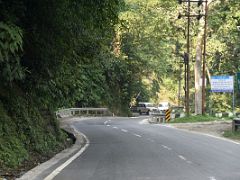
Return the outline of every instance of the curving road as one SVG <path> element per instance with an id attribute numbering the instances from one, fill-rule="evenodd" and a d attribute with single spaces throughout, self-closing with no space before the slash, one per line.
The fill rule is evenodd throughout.
<path id="1" fill-rule="evenodd" d="M 76 122 L 74 125 L 75 128 L 85 134 L 89 140 L 89 146 L 81 155 L 66 167 L 53 179 L 55 180 L 240 180 L 240 145 L 230 142 L 199 134 L 179 130 L 161 125 L 152 125 L 139 123 L 144 117 L 134 119 L 126 118 L 118 118 L 113 117 L 109 118 L 100 118 Z"/>

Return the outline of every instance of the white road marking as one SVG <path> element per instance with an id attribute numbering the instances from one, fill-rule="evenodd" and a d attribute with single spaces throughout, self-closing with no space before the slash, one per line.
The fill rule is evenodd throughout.
<path id="1" fill-rule="evenodd" d="M 208 178 L 210 179 L 208 180 L 215 180 L 217 179 L 213 176 Z"/>
<path id="2" fill-rule="evenodd" d="M 144 119 L 140 121 L 139 124 L 141 125 L 145 124 L 149 124 L 149 123 L 148 119 Z"/>
<path id="3" fill-rule="evenodd" d="M 184 156 L 180 155 L 178 155 L 179 158 L 185 161 L 186 161 L 186 158 Z"/>
<path id="4" fill-rule="evenodd" d="M 170 125 L 164 124 L 156 124 L 156 126 L 160 126 L 169 128 L 178 129 Z"/>
<path id="5" fill-rule="evenodd" d="M 162 146 L 162 147 L 168 150 L 172 150 L 173 149 L 167 146 L 163 145 Z"/>
<path id="6" fill-rule="evenodd" d="M 198 133 L 209 137 L 215 138 L 221 140 L 227 141 L 235 144 L 240 145 L 240 143 L 236 142 L 232 140 L 221 137 L 213 136 L 215 135 L 206 134 Z"/>
<path id="7" fill-rule="evenodd" d="M 129 117 L 132 119 L 136 119 L 140 117 L 138 117 Z"/>
<path id="8" fill-rule="evenodd" d="M 107 125 L 109 127 L 112 125 Z"/>
<path id="9" fill-rule="evenodd" d="M 79 151 L 74 155 L 70 158 L 64 163 L 57 168 L 50 174 L 45 178 L 43 179 L 46 180 L 51 180 L 56 176 L 66 167 L 73 161 L 81 155 L 88 147 L 90 142 L 88 138 L 83 134 L 82 134 L 86 140 L 86 142 L 85 146 L 80 149 L 80 151 Z"/>
<path id="10" fill-rule="evenodd" d="M 142 136 L 134 133 L 133 135 L 138 137 L 142 137 Z"/>
<path id="11" fill-rule="evenodd" d="M 127 130 L 123 129 L 121 129 L 121 131 L 125 132 L 129 132 Z"/>
<path id="12" fill-rule="evenodd" d="M 112 121 L 111 120 L 108 120 L 104 122 L 104 125 L 108 125 L 106 124 Z"/>
<path id="13" fill-rule="evenodd" d="M 181 128 L 174 127 L 171 125 L 156 125 L 159 126 L 163 126 L 169 128 L 175 129 L 181 131 L 183 131 L 189 133 L 196 134 L 209 137 L 225 141 L 230 142 L 235 144 L 240 145 L 240 143 L 233 140 L 228 139 L 223 137 L 220 137 L 209 134 L 202 133 L 200 132 L 192 131 L 184 129 L 179 129 Z"/>
<path id="14" fill-rule="evenodd" d="M 112 128 L 117 129 L 119 128 L 115 126 Z"/>

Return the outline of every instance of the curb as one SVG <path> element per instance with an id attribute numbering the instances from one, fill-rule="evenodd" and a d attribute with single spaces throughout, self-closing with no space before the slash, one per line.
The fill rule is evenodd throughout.
<path id="1" fill-rule="evenodd" d="M 75 143 L 73 146 L 66 149 L 57 154 L 49 160 L 41 164 L 30 170 L 24 174 L 19 178 L 16 179 L 19 180 L 41 180 L 45 178 L 49 173 L 44 172 L 48 170 L 48 169 L 52 169 L 55 166 L 62 161 L 64 161 L 64 162 L 68 159 L 73 156 L 83 148 L 86 142 L 86 140 L 84 136 L 81 132 L 78 131 L 70 125 L 69 124 L 67 125 L 61 126 L 62 129 L 68 133 L 72 134 L 76 139 Z"/>

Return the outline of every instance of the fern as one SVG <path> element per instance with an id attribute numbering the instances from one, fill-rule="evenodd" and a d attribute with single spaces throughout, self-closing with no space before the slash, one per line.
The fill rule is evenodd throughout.
<path id="1" fill-rule="evenodd" d="M 24 69 L 20 64 L 20 57 L 24 48 L 22 48 L 23 40 L 22 30 L 18 27 L 14 25 L 2 22 L 0 22 L 0 32 L 1 30 L 0 37 L 0 69 L 3 79 L 7 80 L 7 82 L 10 82 L 16 79 L 23 79 L 24 77 Z"/>

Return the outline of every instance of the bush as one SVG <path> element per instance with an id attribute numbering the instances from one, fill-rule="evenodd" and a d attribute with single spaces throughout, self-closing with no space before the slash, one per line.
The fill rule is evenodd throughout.
<path id="1" fill-rule="evenodd" d="M 31 152 L 46 156 L 51 153 L 64 146 L 63 142 L 66 137 L 62 132 L 59 127 L 59 125 L 52 112 L 44 115 L 41 111 L 41 107 L 31 101 L 31 97 L 26 97 L 22 94 L 15 90 L 11 90 L 6 94 L 1 96 L 0 103 L 0 169 L 9 168 L 14 168 L 18 166 L 25 160 L 29 159 Z"/>

